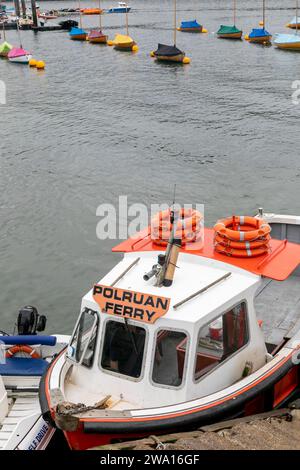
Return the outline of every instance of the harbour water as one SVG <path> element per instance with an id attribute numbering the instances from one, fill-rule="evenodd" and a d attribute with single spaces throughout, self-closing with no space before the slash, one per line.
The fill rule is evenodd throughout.
<path id="1" fill-rule="evenodd" d="M 300 78 L 300 55 L 238 41 L 232 42 L 218 40 L 214 34 L 220 24 L 231 24 L 231 2 L 226 0 L 178 0 L 178 21 L 196 19 L 210 31 L 206 35 L 178 33 L 177 44 L 193 60 L 190 66 L 178 67 L 156 63 L 148 56 L 159 42 L 173 44 L 171 0 L 132 0 L 133 11 L 129 16 L 130 33 L 141 48 L 137 54 L 118 52 L 109 47 L 72 42 L 66 32 L 22 33 L 23 47 L 46 62 L 46 70 L 41 72 L 0 60 L 0 80 L 6 81 L 7 105 L 0 105 L 0 189 L 1 328 L 11 331 L 19 307 L 30 303 L 48 316 L 48 332 L 69 333 L 78 314 L 81 297 L 121 256 L 110 252 L 115 240 L 99 241 L 96 236 L 96 209 L 100 203 L 118 204 L 118 195 L 128 195 L 129 203 L 140 202 L 147 204 L 173 201 L 173 184 L 177 183 L 177 200 L 182 203 L 201 202 L 205 204 L 206 223 L 211 224 L 218 218 L 235 212 L 253 214 L 260 205 L 270 212 L 300 214 L 299 107 L 292 102 L 292 83 Z M 294 0 L 274 0 L 267 12 L 267 28 L 272 34 L 285 31 L 284 25 L 294 16 Z M 261 2 L 240 0 L 237 25 L 247 33 L 261 21 Z M 124 15 L 103 15 L 103 26 L 111 39 L 116 32 L 126 32 Z M 75 2 L 63 1 L 41 2 L 42 9 L 77 6 Z M 97 26 L 97 17 L 83 17 L 84 27 Z M 17 40 L 16 31 L 8 31 L 7 38 L 13 45 Z M 97 6 L 94 0 L 83 0 L 82 6 Z M 106 0 L 102 6 L 107 9 L 112 3 Z"/>

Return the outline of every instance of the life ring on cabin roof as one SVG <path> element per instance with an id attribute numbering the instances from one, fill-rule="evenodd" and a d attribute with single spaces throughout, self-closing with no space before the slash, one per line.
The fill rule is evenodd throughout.
<path id="1" fill-rule="evenodd" d="M 203 216 L 199 211 L 190 208 L 188 209 L 182 208 L 179 213 L 179 218 L 175 235 L 175 239 L 180 239 L 182 245 L 198 240 L 201 235 Z M 151 237 L 154 243 L 158 245 L 166 246 L 170 237 L 173 225 L 171 222 L 171 210 L 167 209 L 158 213 L 152 218 L 151 225 Z"/>
<path id="2" fill-rule="evenodd" d="M 262 247 L 268 244 L 271 238 L 269 234 L 265 237 L 262 237 L 258 239 L 253 241 L 249 241 L 241 242 L 233 241 L 223 236 L 216 232 L 215 237 L 215 244 L 217 245 L 221 245 L 225 247 L 230 247 L 236 249 L 254 249 Z"/>
<path id="3" fill-rule="evenodd" d="M 32 358 L 36 359 L 40 358 L 40 356 L 35 349 L 34 349 L 27 345 L 16 345 L 14 346 L 13 346 L 6 351 L 6 358 L 10 358 L 14 356 L 15 354 L 20 353 L 22 352 L 27 354 Z"/>
<path id="4" fill-rule="evenodd" d="M 218 253 L 237 258 L 252 258 L 260 256 L 267 253 L 269 249 L 267 245 L 254 249 L 248 248 L 250 249 L 238 249 L 232 248 L 229 246 L 224 246 L 219 244 L 215 244 L 215 249 Z"/>
<path id="5" fill-rule="evenodd" d="M 271 232 L 271 228 L 269 224 L 264 221 L 264 220 L 253 217 L 247 216 L 233 216 L 228 218 L 219 220 L 214 227 L 215 232 L 220 235 L 225 237 L 230 240 L 239 242 L 244 241 L 253 241 L 259 239 L 257 238 L 265 237 Z"/>

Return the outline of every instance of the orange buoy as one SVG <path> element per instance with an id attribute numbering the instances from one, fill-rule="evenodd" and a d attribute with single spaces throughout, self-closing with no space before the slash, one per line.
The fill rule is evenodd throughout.
<path id="1" fill-rule="evenodd" d="M 235 249 L 228 246 L 226 247 L 222 245 L 218 244 L 215 245 L 215 250 L 219 253 L 229 256 L 240 258 L 256 257 L 267 253 L 269 249 L 267 245 L 254 249 Z"/>
<path id="2" fill-rule="evenodd" d="M 180 239 L 182 245 L 198 240 L 201 235 L 203 217 L 201 213 L 193 209 L 186 209 L 182 208 L 179 214 L 179 218 L 175 235 L 175 239 Z M 166 246 L 170 237 L 173 225 L 171 219 L 171 210 L 169 209 L 160 212 L 154 216 L 151 222 L 151 237 L 154 243 L 161 246 Z"/>
<path id="3" fill-rule="evenodd" d="M 31 358 L 40 358 L 40 356 L 36 351 L 36 350 L 27 345 L 15 345 L 7 350 L 6 354 L 6 358 L 8 358 L 12 357 L 16 354 L 21 352 L 24 353 L 25 353 L 31 356 Z"/>
<path id="4" fill-rule="evenodd" d="M 256 257 L 265 254 L 269 251 L 269 245 L 271 228 L 270 225 L 263 220 L 255 217 L 243 216 L 233 216 L 228 218 L 219 220 L 214 227 L 215 234 L 214 247 L 217 252 L 226 255 L 241 258 Z"/>
<path id="5" fill-rule="evenodd" d="M 256 240 L 261 237 L 266 237 L 271 231 L 271 227 L 264 220 L 253 217 L 245 216 L 233 216 L 228 218 L 219 220 L 214 227 L 215 232 L 224 237 L 233 241 L 252 241 Z"/>
<path id="6" fill-rule="evenodd" d="M 227 238 L 216 233 L 215 238 L 215 243 L 221 245 L 237 249 L 254 249 L 268 245 L 270 239 L 270 235 L 265 236 L 267 237 L 262 237 L 256 240 L 252 241 L 239 242 L 233 241 Z"/>

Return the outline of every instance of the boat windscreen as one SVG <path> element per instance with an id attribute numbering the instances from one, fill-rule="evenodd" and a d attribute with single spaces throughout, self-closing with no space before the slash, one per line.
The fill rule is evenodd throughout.
<path id="1" fill-rule="evenodd" d="M 169 57 L 176 56 L 184 53 L 175 46 L 176 45 L 172 46 L 162 44 L 158 44 L 158 47 L 156 51 L 154 51 L 154 55 L 157 56 L 165 56 Z"/>
<path id="2" fill-rule="evenodd" d="M 129 324 L 113 321 L 108 321 L 106 325 L 104 343 L 101 361 L 101 365 L 103 369 L 125 375 L 130 377 L 137 378 L 141 375 L 142 364 L 143 360 L 146 334 L 144 328 Z"/>

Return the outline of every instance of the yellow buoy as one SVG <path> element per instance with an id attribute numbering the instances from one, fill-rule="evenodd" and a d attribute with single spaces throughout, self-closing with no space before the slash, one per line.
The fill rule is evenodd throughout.
<path id="1" fill-rule="evenodd" d="M 244 38 L 244 39 L 248 41 L 249 39 L 249 35 L 245 35 Z"/>
<path id="2" fill-rule="evenodd" d="M 183 62 L 183 64 L 190 64 L 191 60 L 189 57 L 184 57 Z"/>
<path id="3" fill-rule="evenodd" d="M 36 64 L 36 68 L 39 70 L 43 70 L 45 67 L 45 62 L 43 61 L 37 61 Z"/>
<path id="4" fill-rule="evenodd" d="M 132 46 L 132 51 L 134 52 L 138 52 L 139 48 L 136 44 Z"/>
<path id="5" fill-rule="evenodd" d="M 202 33 L 208 33 L 208 30 L 204 28 L 202 29 Z"/>
<path id="6" fill-rule="evenodd" d="M 155 57 L 154 51 L 151 51 L 150 53 L 150 57 Z"/>
<path id="7" fill-rule="evenodd" d="M 264 22 L 262 21 L 260 21 L 259 24 L 260 26 L 264 26 Z"/>
<path id="8" fill-rule="evenodd" d="M 32 58 L 32 59 L 29 60 L 29 66 L 32 67 L 36 67 L 37 63 L 37 61 L 36 60 Z"/>
<path id="9" fill-rule="evenodd" d="M 108 46 L 113 46 L 114 44 L 115 43 L 111 40 L 108 40 L 107 43 Z"/>

